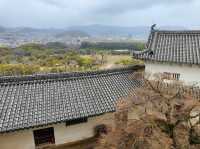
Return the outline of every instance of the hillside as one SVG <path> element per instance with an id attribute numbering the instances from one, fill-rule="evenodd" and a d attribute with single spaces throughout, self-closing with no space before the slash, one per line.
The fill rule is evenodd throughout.
<path id="1" fill-rule="evenodd" d="M 149 33 L 150 29 L 150 26 L 139 26 L 127 27 L 117 26 L 101 25 L 95 24 L 97 25 L 77 26 L 73 26 L 65 28 L 60 29 L 52 28 L 41 28 L 21 27 L 11 28 L 1 27 L 0 25 L 0 40 L 12 46 L 18 45 L 23 41 L 29 42 L 34 41 L 46 41 L 53 42 L 62 41 L 64 42 L 79 38 L 89 37 L 90 39 L 95 41 L 95 38 L 102 40 L 107 39 L 115 40 L 124 39 L 134 39 L 142 41 L 146 41 L 148 38 Z M 169 30 L 178 29 L 184 29 L 183 27 L 173 26 L 163 26 L 162 29 L 171 29 Z"/>
<path id="2" fill-rule="evenodd" d="M 139 39 L 146 40 L 148 37 L 150 29 L 150 26 L 135 26 L 131 27 L 113 26 L 103 25 L 95 24 L 97 25 L 79 26 L 73 26 L 68 28 L 68 30 L 77 30 L 82 31 L 94 37 L 100 36 L 101 37 L 109 36 L 111 37 L 115 36 L 122 37 L 132 37 L 136 39 Z M 162 29 L 168 29 L 172 30 L 179 29 L 184 29 L 184 27 L 178 26 L 161 26 Z"/>
<path id="3" fill-rule="evenodd" d="M 79 48 L 88 49 L 92 49 L 107 50 L 118 50 L 116 49 L 120 50 L 123 49 L 138 50 L 143 50 L 145 47 L 145 43 L 143 42 L 138 42 L 134 41 L 136 42 L 82 42 L 81 47 Z"/>
<path id="4" fill-rule="evenodd" d="M 88 26 L 73 26 L 68 28 L 68 30 L 78 30 L 83 31 L 94 37 L 99 36 L 120 36 L 118 37 L 122 36 L 133 37 L 142 39 L 146 39 L 148 36 L 149 31 L 149 27 L 147 26 L 129 27 L 110 26 L 102 25 L 90 25 Z"/>
<path id="5" fill-rule="evenodd" d="M 90 35 L 83 31 L 73 30 L 68 30 L 70 31 L 65 31 L 56 35 L 55 36 L 55 37 L 60 38 L 70 38 L 85 37 L 89 37 Z"/>

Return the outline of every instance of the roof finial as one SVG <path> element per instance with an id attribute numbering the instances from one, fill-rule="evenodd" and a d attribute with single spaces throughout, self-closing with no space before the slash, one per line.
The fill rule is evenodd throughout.
<path id="1" fill-rule="evenodd" d="M 151 31 L 154 31 L 156 26 L 156 24 L 153 24 L 151 27 Z"/>

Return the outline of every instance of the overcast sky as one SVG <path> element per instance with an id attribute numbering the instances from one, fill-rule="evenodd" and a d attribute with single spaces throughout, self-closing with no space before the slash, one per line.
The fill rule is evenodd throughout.
<path id="1" fill-rule="evenodd" d="M 30 27 L 45 28 L 63 28 L 74 25 L 104 24 L 105 25 L 133 26 L 137 26 L 144 25 L 142 26 L 150 25 L 154 23 L 158 24 L 158 26 L 182 26 L 196 28 L 200 27 L 200 0 L 0 0 L 0 25 L 8 27 L 26 26 Z"/>

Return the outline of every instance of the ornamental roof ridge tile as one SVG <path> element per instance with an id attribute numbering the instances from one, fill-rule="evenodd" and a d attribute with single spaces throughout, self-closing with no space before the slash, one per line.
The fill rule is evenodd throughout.
<path id="1" fill-rule="evenodd" d="M 20 81 L 23 85 L 23 82 L 41 81 L 48 81 L 58 79 L 72 79 L 79 78 L 90 77 L 94 77 L 98 75 L 103 75 L 115 73 L 120 73 L 124 71 L 136 70 L 142 68 L 144 68 L 144 65 L 131 65 L 133 66 L 128 66 L 117 68 L 102 70 L 92 71 L 82 72 L 78 72 L 60 73 L 56 73 L 38 74 L 29 75 L 15 76 L 1 76 L 0 79 L 0 86 L 3 82 L 3 84 L 10 83 L 20 83 Z"/>
<path id="2" fill-rule="evenodd" d="M 177 34 L 181 33 L 185 34 L 186 33 L 200 33 L 200 30 L 154 30 L 151 32 L 165 33 L 173 33 Z"/>

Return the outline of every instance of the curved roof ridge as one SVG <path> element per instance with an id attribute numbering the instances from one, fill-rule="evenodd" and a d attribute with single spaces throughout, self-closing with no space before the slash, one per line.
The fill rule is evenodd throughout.
<path id="1" fill-rule="evenodd" d="M 139 53 L 133 52 L 133 57 L 140 59 L 153 61 L 162 62 L 166 62 L 182 64 L 196 65 L 200 65 L 200 30 L 164 30 L 154 29 L 156 25 L 152 25 L 151 30 L 146 47 L 146 48 L 150 50 L 150 52 L 148 52 L 144 51 Z"/>
<path id="2" fill-rule="evenodd" d="M 31 81 L 48 80 L 63 79 L 78 78 L 91 77 L 93 76 L 107 74 L 118 73 L 126 71 L 135 70 L 139 69 L 144 68 L 144 65 L 133 65 L 131 66 L 130 66 L 118 68 L 103 70 L 92 71 L 84 72 L 78 72 L 60 73 L 56 73 L 38 74 L 31 75 L 13 76 L 6 76 L 0 77 L 0 84 L 3 83 L 12 83 L 27 82 Z"/>
<path id="3" fill-rule="evenodd" d="M 154 32 L 163 33 L 200 33 L 200 30 L 185 30 L 187 29 L 183 30 L 162 30 L 156 29 L 158 30 L 154 30 Z"/>

